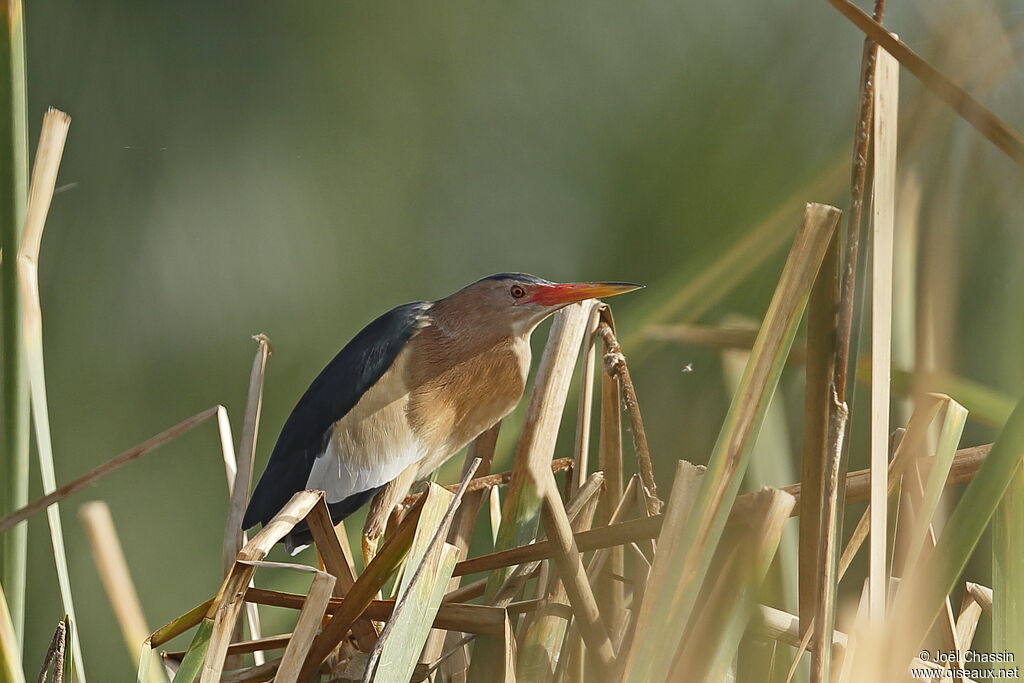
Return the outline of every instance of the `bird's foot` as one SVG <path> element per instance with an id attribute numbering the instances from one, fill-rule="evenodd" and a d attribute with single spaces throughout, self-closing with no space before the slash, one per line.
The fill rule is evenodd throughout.
<path id="1" fill-rule="evenodd" d="M 364 563 L 364 567 L 369 565 L 375 556 L 376 555 L 380 539 L 380 536 L 372 536 L 366 533 L 363 533 L 361 541 L 361 546 Z"/>

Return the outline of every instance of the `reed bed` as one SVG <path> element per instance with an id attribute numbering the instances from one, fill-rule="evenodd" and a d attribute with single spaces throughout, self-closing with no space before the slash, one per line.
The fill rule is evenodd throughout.
<path id="1" fill-rule="evenodd" d="M 1024 408 L 990 392 L 980 399 L 965 381 L 947 381 L 948 393 L 927 392 L 917 367 L 894 373 L 890 356 L 906 326 L 892 324 L 898 296 L 894 253 L 900 153 L 923 142 L 928 124 L 897 138 L 900 68 L 919 80 L 1016 164 L 1024 165 L 1024 145 L 1016 131 L 882 27 L 884 3 L 870 17 L 843 0 L 828 1 L 866 35 L 848 213 L 814 200 L 833 195 L 848 164 L 836 164 L 802 190 L 803 216 L 784 227 L 789 211 L 777 211 L 701 274 L 677 285 L 621 341 L 610 308 L 600 300 L 574 304 L 556 314 L 528 397 L 509 472 L 492 472 L 499 424 L 469 446 L 459 482 L 425 484 L 401 502 L 373 559 L 359 571 L 344 524 L 333 526 L 321 491 L 301 491 L 251 539 L 239 528 L 252 480 L 270 341 L 259 334 L 237 447 L 226 409 L 213 405 L 63 485 L 55 481 L 49 443 L 37 270 L 42 234 L 70 119 L 52 110 L 44 119 L 21 233 L 4 225 L 5 271 L 18 270 L 17 324 L 5 326 L 5 363 L 27 362 L 27 395 L 16 372 L 8 375 L 6 440 L 13 469 L 21 467 L 23 398 L 30 398 L 45 496 L 29 504 L 12 478 L 0 527 L 11 559 L 27 519 L 46 511 L 65 611 L 47 653 L 21 653 L 24 566 L 8 558 L 0 587 L 0 678 L 85 682 L 86 670 L 77 630 L 58 505 L 86 486 L 207 422 L 215 423 L 229 496 L 220 556 L 224 578 L 207 599 L 151 633 L 109 510 L 102 501 L 84 504 L 79 513 L 139 682 L 478 681 L 871 681 L 974 679 L 981 668 L 1015 673 L 1024 652 Z M 731 352 L 733 395 L 716 443 L 704 462 L 676 461 L 672 481 L 658 481 L 632 367 L 654 341 L 704 345 Z M 752 328 L 693 324 L 707 309 L 786 242 L 790 248 L 764 318 Z M 784 414 L 768 415 L 784 372 L 802 372 L 805 378 L 799 454 L 788 453 Z M 316 541 L 315 561 L 307 565 L 267 560 L 277 541 L 304 520 Z M 763 473 L 769 457 L 800 474 L 797 482 L 740 493 L 747 470 Z M 871 467 L 848 473 L 854 414 L 864 413 Z M 982 422 L 1002 428 L 995 443 L 964 447 L 960 439 L 977 401 Z M 308 590 L 296 593 L 258 588 L 259 577 L 279 570 L 309 578 Z M 295 611 L 291 632 L 263 635 L 260 606 Z M 982 551 L 992 553 L 992 587 L 964 574 L 969 561 Z M 973 640 L 984 619 L 991 621 L 993 660 L 978 664 Z M 871 358 L 858 359 L 860 301 L 867 305 Z M 792 604 L 773 599 L 767 585 L 776 579 L 794 587 Z M 869 384 L 869 404 L 853 406 L 854 380 Z M 573 431 L 572 451 L 560 453 L 556 437 Z M 566 412 L 576 377 L 580 394 L 575 415 Z M 491 541 L 486 551 L 473 553 L 476 530 Z M 908 408 L 905 425 L 892 408 L 894 395 Z M 2 133 L 18 136 L 16 111 Z M 8 68 L 18 69 L 17 44 L 11 44 Z M 2 189 L 12 196 L 20 191 L 16 177 Z M 868 503 L 856 519 L 849 506 Z M 861 555 L 867 570 L 850 571 Z M 991 531 L 991 550 L 978 543 Z"/>

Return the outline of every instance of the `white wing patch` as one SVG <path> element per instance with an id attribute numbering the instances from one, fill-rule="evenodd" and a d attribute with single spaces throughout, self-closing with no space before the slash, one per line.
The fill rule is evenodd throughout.
<path id="1" fill-rule="evenodd" d="M 327 503 L 336 503 L 354 494 L 381 486 L 395 478 L 409 465 L 425 457 L 427 453 L 410 428 L 406 414 L 409 397 L 403 378 L 407 353 L 403 350 L 396 358 L 394 363 L 381 379 L 369 389 L 346 415 L 332 426 L 332 434 L 325 452 L 314 461 L 306 486 L 311 489 L 325 490 Z"/>

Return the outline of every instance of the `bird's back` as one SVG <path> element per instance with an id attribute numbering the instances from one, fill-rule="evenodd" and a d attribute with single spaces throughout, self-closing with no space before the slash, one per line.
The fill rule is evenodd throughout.
<path id="1" fill-rule="evenodd" d="M 305 488 L 316 458 L 323 454 L 331 436 L 332 426 L 345 416 L 391 367 L 402 348 L 419 328 L 431 304 L 424 302 L 415 302 L 397 307 L 379 317 L 364 328 L 330 361 L 305 392 L 285 422 L 266 468 L 253 493 L 243 521 L 243 528 L 268 522 L 295 493 Z"/>

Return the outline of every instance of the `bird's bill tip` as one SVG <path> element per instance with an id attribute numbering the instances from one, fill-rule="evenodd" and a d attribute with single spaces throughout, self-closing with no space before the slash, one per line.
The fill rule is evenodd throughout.
<path id="1" fill-rule="evenodd" d="M 540 289 L 533 298 L 534 301 L 543 305 L 563 305 L 589 299 L 597 299 L 615 296 L 643 288 L 640 284 L 624 282 L 593 282 L 589 283 L 568 283 L 547 285 Z"/>

